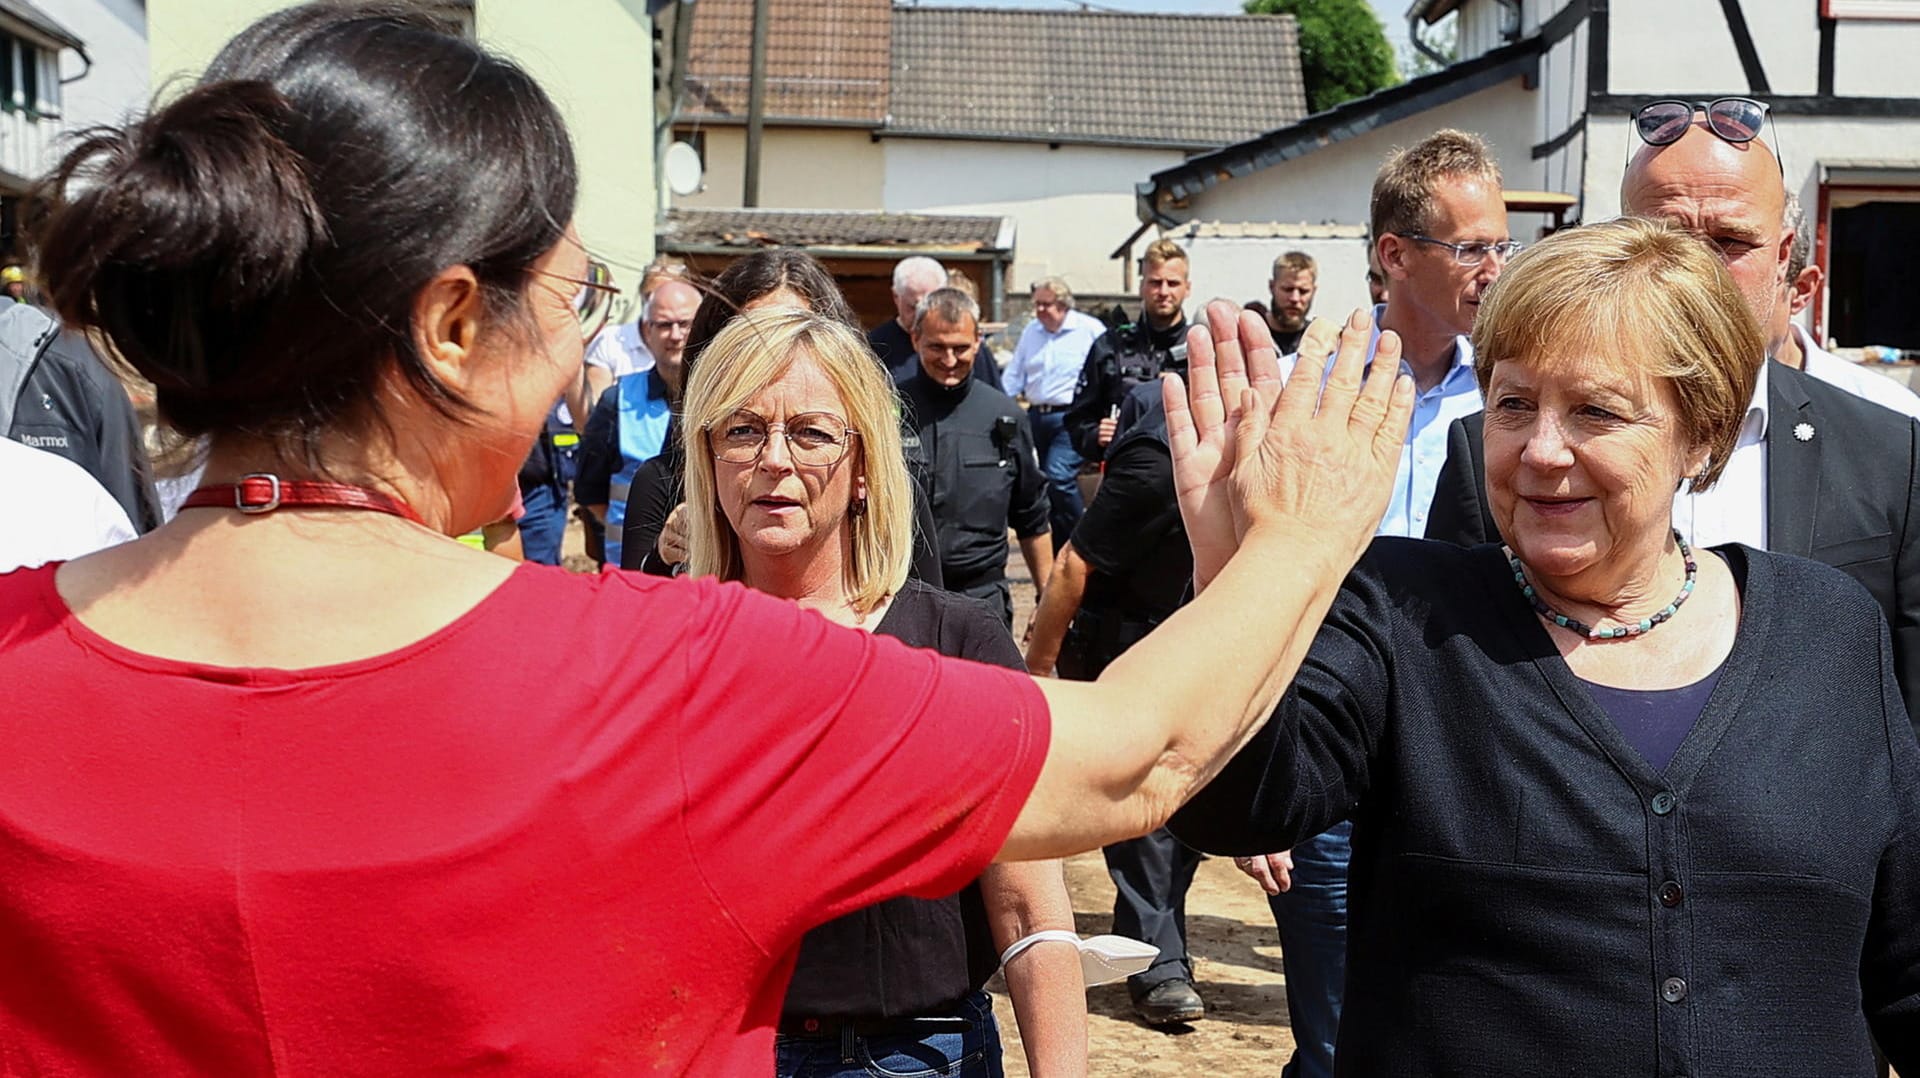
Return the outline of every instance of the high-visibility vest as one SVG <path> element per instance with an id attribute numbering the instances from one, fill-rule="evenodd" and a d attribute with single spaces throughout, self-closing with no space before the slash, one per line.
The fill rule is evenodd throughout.
<path id="1" fill-rule="evenodd" d="M 606 564 L 614 566 L 620 565 L 624 520 L 632 483 L 640 467 L 662 451 L 671 415 L 671 406 L 664 395 L 656 396 L 651 392 L 658 377 L 650 370 L 623 376 L 615 381 L 617 438 L 620 451 L 620 467 L 611 479 L 607 512 L 605 544 Z"/>

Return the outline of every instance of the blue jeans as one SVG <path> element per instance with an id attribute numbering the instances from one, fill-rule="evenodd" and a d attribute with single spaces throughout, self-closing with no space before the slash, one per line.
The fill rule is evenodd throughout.
<path id="1" fill-rule="evenodd" d="M 922 1015 L 926 1017 L 959 1017 L 973 1022 L 973 1028 L 967 1032 L 935 1033 L 922 1036 L 780 1036 L 776 1038 L 776 1078 L 1003 1078 L 1002 1049 L 990 998 L 983 992 L 973 992 L 947 1013 Z"/>
<path id="2" fill-rule="evenodd" d="M 1294 847 L 1291 890 L 1268 898 L 1281 941 L 1290 1023 L 1296 1043 L 1295 1054 L 1282 1072 L 1283 1078 L 1331 1078 L 1344 983 L 1347 936 L 1347 898 L 1348 866 L 1351 859 L 1351 822 L 1344 822 Z"/>
<path id="3" fill-rule="evenodd" d="M 1029 410 L 1027 414 L 1031 433 L 1048 486 L 1052 542 L 1056 553 L 1066 541 L 1085 510 L 1077 479 L 1083 460 L 1073 447 L 1065 423 L 1065 411 L 1044 413 Z"/>
<path id="4" fill-rule="evenodd" d="M 525 515 L 518 523 L 524 554 L 527 561 L 551 565 L 559 565 L 567 518 L 566 495 L 551 483 L 542 483 L 522 493 Z"/>

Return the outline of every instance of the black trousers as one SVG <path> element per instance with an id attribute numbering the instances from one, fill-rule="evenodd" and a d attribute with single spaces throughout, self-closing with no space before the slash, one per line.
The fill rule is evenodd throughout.
<path id="1" fill-rule="evenodd" d="M 1105 847 L 1103 851 L 1116 891 L 1112 932 L 1157 946 L 1161 954 L 1147 971 L 1129 979 L 1129 986 L 1136 996 L 1163 982 L 1178 979 L 1192 980 L 1192 965 L 1186 946 L 1186 896 L 1203 855 L 1188 847 L 1163 828 L 1148 835 Z"/>
<path id="2" fill-rule="evenodd" d="M 1157 946 L 1161 953 L 1149 970 L 1128 979 L 1131 992 L 1137 997 L 1167 980 L 1192 979 L 1192 966 L 1186 943 L 1185 899 L 1202 856 L 1163 828 L 1148 835 L 1105 847 L 1103 853 L 1116 890 L 1112 932 Z M 1121 643 L 1114 633 L 1135 630 L 1144 635 L 1146 626 L 1117 622 L 1107 623 L 1083 609 L 1066 636 L 1057 664 L 1060 676 L 1070 680 L 1094 680 L 1109 661 L 1109 651 L 1123 649 L 1136 636 Z"/>

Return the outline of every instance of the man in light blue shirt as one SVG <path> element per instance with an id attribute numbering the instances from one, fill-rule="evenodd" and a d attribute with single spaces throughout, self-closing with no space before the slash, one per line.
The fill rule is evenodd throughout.
<path id="1" fill-rule="evenodd" d="M 1474 372 L 1470 334 L 1480 301 L 1518 247 L 1510 238 L 1497 158 L 1481 137 L 1444 129 L 1390 156 L 1376 177 L 1370 206 L 1374 254 L 1386 279 L 1388 300 L 1373 309 L 1376 346 L 1380 331 L 1393 330 L 1402 340 L 1402 366 L 1416 383 L 1416 402 L 1391 501 L 1377 534 L 1422 537 L 1447 449 L 1447 431 L 1453 420 L 1482 410 L 1482 399 Z M 1351 856 L 1351 823 L 1343 823 L 1291 850 L 1291 887 L 1280 893 L 1276 877 L 1284 874 L 1285 855 L 1237 859 L 1236 864 L 1266 886 L 1281 939 L 1296 1052 L 1282 1078 L 1330 1078 L 1344 977 L 1347 865 Z"/>
<path id="2" fill-rule="evenodd" d="M 1002 388 L 1008 395 L 1028 402 L 1027 418 L 1048 484 L 1052 541 L 1056 554 L 1085 510 L 1076 480 L 1083 461 L 1072 445 L 1064 420 L 1090 347 L 1107 329 L 1098 319 L 1074 309 L 1071 290 L 1062 278 L 1050 276 L 1033 283 L 1031 293 L 1035 318 L 1022 331 L 1011 359 L 1001 374 Z"/>

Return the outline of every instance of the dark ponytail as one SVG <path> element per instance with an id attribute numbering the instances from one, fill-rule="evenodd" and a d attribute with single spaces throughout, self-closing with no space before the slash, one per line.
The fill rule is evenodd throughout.
<path id="1" fill-rule="evenodd" d="M 80 190 L 47 224 L 40 242 L 45 288 L 58 313 L 70 323 L 98 326 L 135 371 L 155 384 L 172 422 L 195 435 L 216 426 L 223 407 L 272 387 L 271 365 L 242 366 L 240 343 L 259 335 L 263 302 L 293 286 L 312 250 L 326 239 L 327 227 L 300 160 L 279 136 L 291 111 L 283 98 L 264 82 L 203 85 L 123 132 L 99 129 L 84 134 L 50 181 L 56 191 Z"/>
<path id="2" fill-rule="evenodd" d="M 573 214 L 577 180 L 570 141 L 550 100 L 522 69 L 442 30 L 415 10 L 388 4 L 318 3 L 268 15 L 228 43 L 197 87 L 124 129 L 87 131 L 48 181 L 51 213 L 39 237 L 40 275 L 63 319 L 99 331 L 136 372 L 155 383 L 160 413 L 184 435 L 236 433 L 268 440 L 310 461 L 321 436 L 344 423 L 379 419 L 373 393 L 391 364 L 420 394 L 450 415 L 466 414 L 467 404 L 435 378 L 413 349 L 411 308 L 422 286 L 451 265 L 469 265 L 481 281 L 489 317 L 505 323 L 518 317 L 529 266 L 555 245 Z"/>

